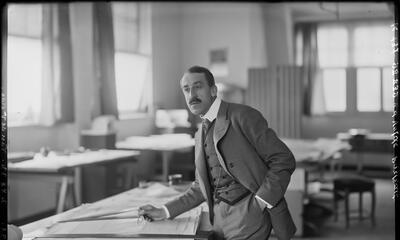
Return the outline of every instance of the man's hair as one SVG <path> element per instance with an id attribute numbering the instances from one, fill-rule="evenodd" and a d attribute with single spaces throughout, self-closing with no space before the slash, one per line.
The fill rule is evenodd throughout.
<path id="1" fill-rule="evenodd" d="M 192 66 L 186 71 L 189 73 L 202 73 L 204 74 L 209 86 L 214 86 L 215 84 L 214 76 L 213 75 L 207 68 L 199 66 Z"/>

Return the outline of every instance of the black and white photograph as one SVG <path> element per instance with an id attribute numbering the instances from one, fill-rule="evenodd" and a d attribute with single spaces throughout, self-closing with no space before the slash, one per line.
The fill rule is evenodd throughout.
<path id="1" fill-rule="evenodd" d="M 358 2 L 336 1 L 232 1 L 167 2 L 157 1 L 85 1 L 39 2 L 7 2 L 2 4 L 1 88 L 2 98 L 1 205 L 5 216 L 2 240 L 92 239 L 290 240 L 391 240 L 397 238 L 395 208 L 397 197 L 397 159 L 398 43 L 398 5 L 393 1 Z"/>

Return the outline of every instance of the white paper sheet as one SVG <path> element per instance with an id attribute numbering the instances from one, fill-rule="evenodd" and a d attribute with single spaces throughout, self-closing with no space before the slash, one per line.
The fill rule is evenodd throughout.
<path id="1" fill-rule="evenodd" d="M 156 221 L 151 222 L 143 221 L 139 221 L 136 219 L 126 219 L 104 220 L 91 221 L 71 222 L 58 223 L 46 232 L 46 235 L 51 234 L 168 234 L 191 235 L 195 235 L 199 222 L 201 208 L 196 208 L 185 213 L 184 213 L 172 220 Z"/>

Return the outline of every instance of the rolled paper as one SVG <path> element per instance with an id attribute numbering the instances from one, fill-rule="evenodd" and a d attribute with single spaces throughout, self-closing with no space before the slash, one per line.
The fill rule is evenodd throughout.
<path id="1" fill-rule="evenodd" d="M 8 238 L 6 239 L 11 240 L 21 240 L 23 236 L 22 230 L 18 227 L 14 225 L 8 225 L 7 228 L 7 232 Z"/>

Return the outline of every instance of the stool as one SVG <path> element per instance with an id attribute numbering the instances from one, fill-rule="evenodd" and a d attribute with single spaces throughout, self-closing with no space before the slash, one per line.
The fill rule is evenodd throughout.
<path id="1" fill-rule="evenodd" d="M 362 209 L 362 194 L 365 192 L 371 192 L 371 211 L 370 215 L 372 226 L 375 226 L 375 182 L 369 179 L 358 177 L 345 177 L 343 178 L 338 178 L 333 180 L 334 188 L 334 207 L 335 221 L 337 221 L 338 209 L 338 201 L 344 198 L 345 204 L 345 216 L 346 228 L 350 227 L 349 226 L 349 195 L 352 193 L 359 193 L 359 221 L 363 220 Z"/>

